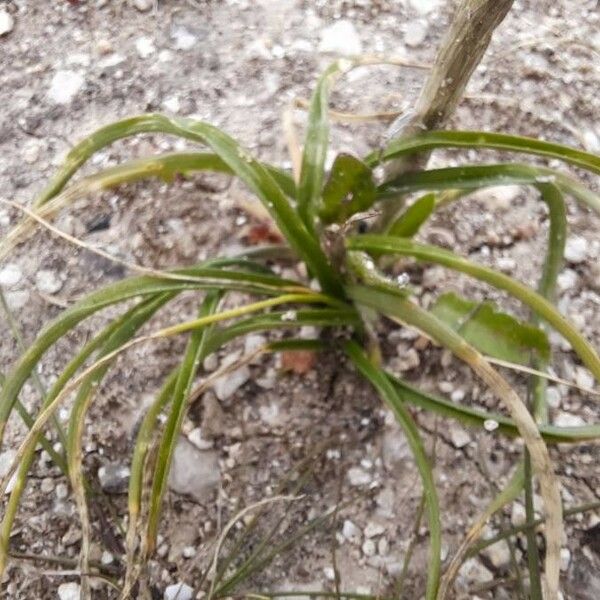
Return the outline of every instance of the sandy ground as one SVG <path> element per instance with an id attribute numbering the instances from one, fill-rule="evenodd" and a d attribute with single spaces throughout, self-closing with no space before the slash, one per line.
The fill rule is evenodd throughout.
<path id="1" fill-rule="evenodd" d="M 97 127 L 127 115 L 155 111 L 204 119 L 227 130 L 258 156 L 289 168 L 280 115 L 295 99 L 309 97 L 315 78 L 339 51 L 400 56 L 423 64 L 431 61 L 452 9 L 438 0 L 227 1 L 161 0 L 143 11 L 145 1 L 68 1 L 0 0 L 8 31 L 0 37 L 0 197 L 30 203 L 73 144 Z M 390 595 L 410 543 L 421 492 L 405 440 L 371 389 L 361 383 L 335 355 L 304 375 L 282 374 L 278 358 L 263 359 L 238 376 L 242 386 L 218 400 L 211 391 L 192 407 L 183 431 L 193 441 L 202 427 L 204 447 L 183 446 L 175 466 L 211 483 L 193 487 L 195 498 L 172 491 L 168 496 L 158 551 L 149 568 L 152 593 L 159 599 L 172 583 L 197 584 L 224 523 L 242 507 L 271 494 L 300 461 L 316 453 L 301 500 L 286 508 L 282 540 L 342 499 L 354 500 L 237 591 L 333 589 L 332 564 L 335 559 L 343 590 Z M 534 135 L 600 152 L 600 12 L 595 1 L 523 1 L 516 2 L 473 78 L 451 125 Z M 58 226 L 90 243 L 139 264 L 163 268 L 233 251 L 244 245 L 253 220 L 241 207 L 250 194 L 239 185 L 212 175 L 168 185 L 149 183 L 82 200 L 57 218 Z M 548 216 L 533 194 L 519 187 L 486 192 L 439 214 L 422 236 L 534 284 L 543 251 Z M 122 278 L 125 269 L 39 232 L 0 265 L 6 298 L 28 343 L 45 322 L 95 286 Z M 519 458 L 520 447 L 494 435 L 477 433 L 417 411 L 429 447 L 434 448 L 444 523 L 445 554 L 450 557 L 466 528 Z M 127 465 L 136 425 L 169 368 L 177 363 L 184 340 L 133 349 L 112 369 L 99 391 L 87 423 L 85 461 L 88 478 L 97 483 L 99 467 Z M 63 478 L 40 454 L 10 543 L 15 552 L 76 559 L 80 541 L 75 508 Z M 598 348 L 600 344 L 600 221 L 587 211 L 569 204 L 570 246 L 579 250 L 561 273 L 559 306 Z M 390 366 L 410 381 L 468 404 L 496 408 L 496 400 L 458 363 L 404 330 L 391 335 L 383 329 Z M 391 67 L 358 68 L 337 87 L 331 102 L 336 110 L 357 113 L 406 110 L 417 95 L 424 71 Z M 562 575 L 565 599 L 592 600 L 600 597 L 598 511 L 570 519 Z M 6 598 L 67 598 L 73 567 L 15 559 L 1 583 Z M 600 498 L 600 465 L 595 445 L 554 450 L 568 507 Z M 471 562 L 460 578 L 458 598 L 517 598 L 507 575 L 506 552 L 495 549 Z M 107 493 L 94 501 L 94 557 L 119 570 L 122 545 L 112 515 L 127 512 L 123 494 Z M 409 267 L 412 282 L 425 306 L 442 290 L 454 289 L 477 299 L 490 298 L 524 316 L 517 307 L 490 290 L 438 268 Z M 102 150 L 84 169 L 88 173 L 131 157 L 185 147 L 177 140 L 143 135 Z M 386 125 L 336 123 L 332 129 L 332 155 L 341 150 L 361 155 L 382 143 Z M 551 386 L 552 418 L 573 423 L 598 421 L 596 401 L 564 386 Z M 87 321 L 45 356 L 39 375 L 44 385 L 52 384 L 69 354 L 112 316 L 104 313 Z M 416 599 L 423 588 L 428 536 L 425 528 L 419 528 L 404 597 Z M 553 339 L 555 375 L 585 383 L 590 377 L 561 341 Z M 170 308 L 159 313 L 152 327 L 195 314 L 197 297 L 184 295 Z M 0 322 L 0 372 L 6 373 L 19 353 L 6 322 Z M 284 513 L 284 506 L 272 505 L 261 516 L 245 551 Z M 0 237 L 17 221 L 17 212 L 0 207 Z M 4 465 L 22 432 L 15 421 L 1 459 Z M 245 347 L 231 346 L 204 366 L 210 370 Z M 490 526 L 490 532 L 520 515 L 519 504 Z M 462 157 L 448 153 L 434 156 L 432 164 L 456 164 Z M 31 407 L 39 400 L 34 386 L 27 385 L 22 400 Z M 113 598 L 110 588 L 98 583 L 97 598 Z M 518 540 L 517 558 L 526 572 L 523 540 Z M 294 119 L 301 128 L 305 114 L 297 109 Z M 598 181 L 578 172 L 597 191 Z"/>

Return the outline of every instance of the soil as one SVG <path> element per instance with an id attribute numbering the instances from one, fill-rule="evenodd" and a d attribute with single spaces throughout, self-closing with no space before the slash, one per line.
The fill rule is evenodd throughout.
<path id="1" fill-rule="evenodd" d="M 452 3 L 430 0 L 338 0 L 309 2 L 305 0 L 158 0 L 147 12 L 136 9 L 145 2 L 0 0 L 0 9 L 13 15 L 13 30 L 0 36 L 0 195 L 29 204 L 74 144 L 97 127 L 128 115 L 155 110 L 203 119 L 225 129 L 262 159 L 290 167 L 281 116 L 296 98 L 309 98 L 316 77 L 333 58 L 318 50 L 323 30 L 339 19 L 352 22 L 365 53 L 394 55 L 429 64 L 451 16 Z M 298 493 L 293 484 L 304 473 L 299 500 L 265 505 L 253 530 L 242 519 L 228 536 L 225 551 L 248 529 L 242 552 L 247 553 L 281 519 L 277 541 L 289 539 L 308 521 L 337 506 L 337 511 L 234 592 L 336 589 L 333 564 L 339 575 L 339 590 L 390 597 L 409 546 L 415 546 L 403 597 L 422 598 L 427 565 L 428 529 L 414 525 L 422 492 L 406 441 L 372 389 L 358 378 L 340 356 L 328 355 L 302 375 L 282 371 L 280 357 L 263 358 L 250 366 L 249 380 L 230 396 L 217 402 L 211 390 L 192 406 L 182 430 L 186 436 L 199 426 L 213 449 L 200 451 L 218 457 L 219 483 L 200 500 L 169 491 L 161 524 L 159 549 L 149 565 L 149 589 L 157 599 L 176 581 L 198 586 L 223 527 L 244 507 L 279 492 Z M 451 127 L 502 131 L 542 137 L 600 153 L 600 12 L 596 0 L 521 1 L 500 27 L 452 120 Z M 56 225 L 83 240 L 137 264 L 162 268 L 234 252 L 245 245 L 255 218 L 244 209 L 250 192 L 224 177 L 199 176 L 167 185 L 151 181 L 80 201 L 57 217 Z M 441 211 L 421 235 L 534 285 L 544 250 L 547 214 L 535 195 L 522 187 L 493 189 Z M 80 538 L 75 505 L 58 470 L 39 453 L 10 542 L 15 553 L 62 557 L 60 565 L 14 558 L 1 581 L 4 598 L 56 598 L 60 584 L 75 581 Z M 521 446 L 491 433 L 468 430 L 424 412 L 413 412 L 434 455 L 443 517 L 445 555 L 450 558 L 471 523 L 520 458 Z M 39 231 L 0 265 L 21 275 L 3 290 L 27 345 L 45 323 L 95 287 L 123 278 L 126 269 Z M 98 468 L 113 463 L 126 467 L 141 415 L 184 349 L 184 339 L 135 348 L 120 359 L 100 387 L 86 422 L 85 473 L 96 488 Z M 502 410 L 468 369 L 412 332 L 381 327 L 388 364 L 414 384 L 470 405 Z M 570 236 L 584 239 L 584 256 L 568 263 L 561 277 L 559 308 L 600 348 L 600 220 L 588 210 L 569 203 Z M 337 86 L 331 105 L 341 112 L 403 111 L 412 105 L 425 74 L 422 70 L 391 67 L 359 68 Z M 575 515 L 568 522 L 562 578 L 564 598 L 591 600 L 600 597 L 599 511 Z M 567 507 L 600 499 L 600 462 L 596 445 L 553 448 Z M 525 312 L 500 294 L 438 268 L 405 265 L 421 303 L 428 306 L 441 291 L 454 290 L 476 299 L 488 298 L 524 317 Z M 126 495 L 106 492 L 93 499 L 94 557 L 119 572 L 122 542 L 113 517 L 126 515 Z M 491 553 L 479 555 L 457 581 L 457 598 L 515 598 L 515 586 Z M 106 310 L 85 322 L 45 355 L 38 375 L 45 386 L 51 385 L 74 350 L 117 314 Z M 145 135 L 103 149 L 84 169 L 86 174 L 136 156 L 186 147 L 173 138 Z M 334 123 L 331 148 L 360 155 L 383 144 L 386 123 Z M 553 385 L 552 418 L 591 423 L 599 420 L 596 400 L 567 387 Z M 589 376 L 561 340 L 553 338 L 554 375 L 585 383 Z M 197 296 L 185 294 L 157 316 L 143 332 L 195 315 Z M 0 372 L 7 373 L 20 351 L 4 318 L 0 324 Z M 18 221 L 17 211 L 0 207 L 0 237 Z M 3 451 L 15 448 L 24 430 L 18 421 L 11 422 Z M 27 384 L 21 400 L 31 409 L 40 401 L 35 385 Z M 437 153 L 430 164 L 457 164 L 465 154 Z M 114 590 L 97 579 L 94 598 L 116 598 Z M 226 347 L 207 369 L 245 348 L 243 343 Z M 489 526 L 488 535 L 509 521 L 518 509 L 509 509 Z M 522 539 L 516 554 L 522 573 L 527 573 Z M 598 179 L 576 172 L 596 192 Z M 508 373 L 521 392 L 526 380 Z M 301 128 L 305 113 L 296 109 L 294 119 Z M 499 158 L 489 151 L 482 160 Z"/>

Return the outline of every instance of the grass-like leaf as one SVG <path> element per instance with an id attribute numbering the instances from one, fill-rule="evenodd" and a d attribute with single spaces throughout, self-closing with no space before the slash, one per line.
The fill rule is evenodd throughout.
<path id="1" fill-rule="evenodd" d="M 547 336 L 541 329 L 521 322 L 509 314 L 498 311 L 491 301 L 480 303 L 471 301 L 452 293 L 447 293 L 438 298 L 430 310 L 436 317 L 458 332 L 461 336 L 484 354 L 510 362 L 528 364 L 533 354 L 547 361 L 550 355 L 550 346 Z"/>

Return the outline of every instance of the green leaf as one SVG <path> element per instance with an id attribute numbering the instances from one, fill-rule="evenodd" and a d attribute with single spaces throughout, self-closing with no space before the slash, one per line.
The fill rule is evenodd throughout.
<path id="1" fill-rule="evenodd" d="M 531 185 L 536 186 L 552 183 L 562 192 L 570 195 L 596 212 L 600 215 L 600 196 L 584 187 L 576 180 L 562 173 L 552 169 L 517 163 L 509 164 L 492 164 L 469 166 L 452 167 L 422 171 L 408 172 L 378 187 L 378 199 L 392 198 L 407 193 L 428 190 L 475 190 L 485 187 L 501 185 Z"/>
<path id="2" fill-rule="evenodd" d="M 554 158 L 582 167 L 596 173 L 600 173 L 600 157 L 580 150 L 559 144 L 533 138 L 492 132 L 476 131 L 433 131 L 422 133 L 416 136 L 394 140 L 384 149 L 383 153 L 378 152 L 370 154 L 365 161 L 372 166 L 384 161 L 392 159 L 401 155 L 417 153 L 427 150 L 449 147 L 486 148 L 524 153 Z"/>
<path id="3" fill-rule="evenodd" d="M 396 221 L 391 226 L 388 231 L 388 235 L 408 238 L 414 237 L 421 227 L 427 220 L 433 212 L 435 206 L 436 200 L 435 194 L 429 193 L 419 198 L 401 214 Z"/>
<path id="4" fill-rule="evenodd" d="M 550 346 L 547 336 L 541 329 L 520 321 L 508 314 L 498 311 L 492 302 L 477 303 L 451 293 L 441 295 L 430 310 L 439 319 L 455 330 L 467 341 L 482 352 L 496 358 L 519 364 L 529 364 L 533 353 L 545 361 L 550 357 Z"/>
<path id="5" fill-rule="evenodd" d="M 359 371 L 375 388 L 384 401 L 393 412 L 405 434 L 421 478 L 426 503 L 430 536 L 429 564 L 427 571 L 427 579 L 426 600 L 432 600 L 436 598 L 441 570 L 441 523 L 438 499 L 433 470 L 426 452 L 418 429 L 411 414 L 400 397 L 384 371 L 374 366 L 365 353 L 355 341 L 348 341 L 343 346 L 346 353 Z"/>
<path id="6" fill-rule="evenodd" d="M 328 99 L 333 77 L 339 73 L 343 64 L 340 60 L 331 65 L 320 77 L 310 103 L 308 119 L 308 127 L 304 146 L 298 191 L 298 212 L 307 229 L 314 234 L 314 212 L 322 191 L 329 135 Z"/>
<path id="7" fill-rule="evenodd" d="M 319 215 L 323 223 L 343 222 L 356 213 L 364 211 L 371 207 L 375 199 L 376 189 L 370 168 L 358 159 L 348 154 L 339 154 L 335 160 L 323 191 L 322 204 Z"/>

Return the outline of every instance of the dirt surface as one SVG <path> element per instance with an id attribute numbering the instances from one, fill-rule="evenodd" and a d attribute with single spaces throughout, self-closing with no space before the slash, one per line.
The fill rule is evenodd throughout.
<path id="1" fill-rule="evenodd" d="M 0 197 L 27 203 L 34 198 L 72 145 L 99 126 L 127 115 L 152 111 L 196 117 L 224 128 L 260 158 L 290 167 L 280 116 L 295 98 L 308 98 L 316 77 L 334 56 L 326 53 L 327 28 L 339 20 L 347 24 L 337 42 L 351 52 L 392 55 L 428 64 L 448 23 L 451 7 L 435 0 L 225 1 L 163 0 L 153 2 L 0 0 L 0 9 L 12 17 L 12 29 L 0 37 Z M 422 524 L 412 536 L 422 490 L 405 439 L 372 390 L 354 375 L 340 356 L 326 356 L 304 375 L 283 373 L 279 357 L 265 358 L 234 376 L 244 383 L 230 394 L 208 392 L 192 406 L 183 431 L 203 448 L 182 445 L 175 468 L 192 473 L 194 496 L 168 493 L 158 550 L 148 569 L 153 597 L 162 598 L 167 586 L 181 581 L 195 587 L 212 557 L 216 537 L 240 508 L 282 491 L 297 494 L 293 481 L 302 481 L 300 500 L 266 505 L 244 545 L 246 554 L 281 517 L 279 540 L 290 539 L 303 525 L 339 504 L 339 510 L 236 591 L 335 590 L 334 563 L 342 590 L 390 596 L 414 536 L 414 555 L 405 585 L 405 598 L 421 598 L 427 563 L 428 532 Z M 600 11 L 595 0 L 545 2 L 520 0 L 497 32 L 486 58 L 475 74 L 451 125 L 538 136 L 600 152 Z M 149 183 L 82 200 L 56 218 L 58 226 L 88 243 L 140 264 L 162 268 L 234 252 L 247 243 L 254 220 L 243 208 L 250 192 L 220 176 L 200 176 L 170 185 Z M 535 285 L 548 225 L 545 207 L 528 190 L 512 187 L 491 190 L 440 212 L 422 236 Z M 40 452 L 10 542 L 14 552 L 71 559 L 57 564 L 14 559 L 1 581 L 4 598 L 67 598 L 80 540 L 76 509 L 60 472 Z M 44 323 L 97 285 L 123 278 L 125 269 L 39 231 L 0 265 L 6 298 L 28 344 Z M 466 529 L 519 459 L 521 447 L 493 434 L 476 432 L 416 411 L 427 444 L 435 453 L 447 557 L 452 555 Z M 99 467 L 127 466 L 138 421 L 184 348 L 184 339 L 136 347 L 119 360 L 100 387 L 86 423 L 85 472 L 97 488 Z M 561 276 L 559 308 L 600 348 L 600 220 L 571 202 L 569 209 L 571 256 Z M 457 362 L 409 331 L 380 329 L 390 367 L 414 383 L 469 405 L 498 409 L 496 400 Z M 412 104 L 425 72 L 395 67 L 359 68 L 339 84 L 331 102 L 341 112 L 403 111 Z M 570 518 L 562 575 L 564 598 L 591 600 L 600 597 L 599 515 L 598 510 Z M 596 445 L 553 449 L 567 507 L 600 498 L 600 463 Z M 501 548 L 473 559 L 458 580 L 457 598 L 515 598 L 514 584 L 504 580 L 508 564 Z M 126 500 L 117 483 L 93 501 L 94 558 L 118 572 L 123 549 L 113 515 L 126 515 Z M 526 317 L 520 308 L 488 289 L 438 268 L 405 266 L 424 306 L 442 290 L 453 289 L 477 299 L 490 298 Z M 148 135 L 115 144 L 99 153 L 84 170 L 89 173 L 131 157 L 186 147 L 177 140 Z M 39 379 L 51 386 L 74 349 L 117 314 L 106 311 L 84 323 L 44 357 Z M 551 418 L 573 424 L 598 422 L 597 401 L 564 386 L 551 385 Z M 332 129 L 333 154 L 341 150 L 361 155 L 383 143 L 385 123 L 335 124 Z M 587 385 L 590 377 L 560 339 L 553 339 L 555 375 Z M 183 294 L 143 331 L 195 315 L 198 297 Z M 6 373 L 19 353 L 6 321 L 0 320 L 0 372 Z M 238 343 L 204 364 L 208 372 L 245 350 Z M 1 460 L 5 464 L 24 429 L 12 422 Z M 0 237 L 17 221 L 17 212 L 0 206 Z M 491 525 L 487 534 L 520 517 L 517 506 Z M 27 384 L 22 397 L 25 406 L 35 407 L 39 398 L 35 386 Z M 438 154 L 431 164 L 458 164 L 462 155 Z M 98 580 L 95 598 L 116 598 L 109 586 Z M 515 552 L 523 573 L 527 572 L 523 539 Z M 233 528 L 230 539 L 240 539 L 247 518 Z M 578 173 L 597 192 L 598 180 Z M 305 115 L 297 109 L 294 120 L 301 126 Z M 521 391 L 525 380 L 510 374 Z M 255 336 L 245 348 L 262 342 Z"/>

